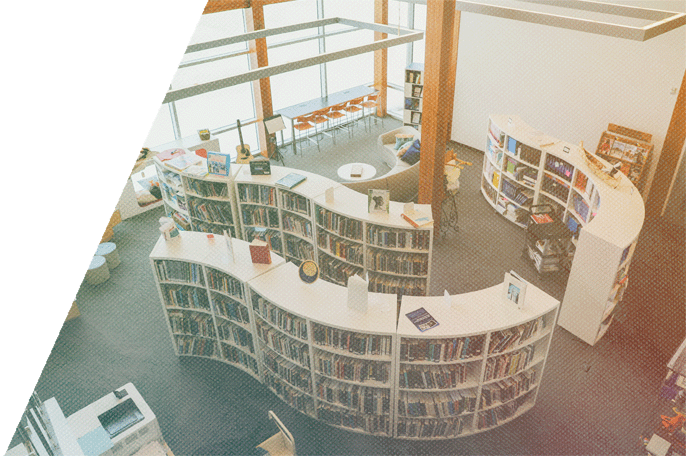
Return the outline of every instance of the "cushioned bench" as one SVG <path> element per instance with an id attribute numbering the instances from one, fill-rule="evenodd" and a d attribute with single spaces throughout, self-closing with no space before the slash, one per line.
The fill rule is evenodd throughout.
<path id="1" fill-rule="evenodd" d="M 389 172 L 381 176 L 368 180 L 342 183 L 347 187 L 367 195 L 369 189 L 390 189 L 390 200 L 404 202 L 412 200 L 418 192 L 419 172 L 419 162 L 411 165 L 397 158 L 397 152 L 394 148 L 396 140 L 395 134 L 413 134 L 415 139 L 420 139 L 420 134 L 415 128 L 404 126 L 380 135 L 377 139 L 377 148 L 384 163 L 391 168 Z"/>

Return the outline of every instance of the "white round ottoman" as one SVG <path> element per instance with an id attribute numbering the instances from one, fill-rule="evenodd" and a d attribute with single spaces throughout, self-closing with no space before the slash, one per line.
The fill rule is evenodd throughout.
<path id="1" fill-rule="evenodd" d="M 105 256 L 95 255 L 92 260 L 86 273 L 85 279 L 88 283 L 92 285 L 96 285 L 104 282 L 108 280 L 110 276 L 109 270 Z"/>
<path id="2" fill-rule="evenodd" d="M 118 252 L 117 252 L 115 243 L 111 242 L 100 243 L 96 251 L 96 255 L 105 257 L 109 270 L 116 267 L 120 264 L 120 260 Z"/>

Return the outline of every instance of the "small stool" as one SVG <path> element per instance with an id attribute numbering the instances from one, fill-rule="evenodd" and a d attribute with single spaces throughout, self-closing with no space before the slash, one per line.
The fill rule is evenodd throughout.
<path id="1" fill-rule="evenodd" d="M 120 263 L 120 259 L 117 251 L 116 250 L 116 244 L 112 242 L 105 242 L 98 245 L 95 256 L 96 255 L 104 256 L 106 260 L 109 269 L 116 268 Z"/>
<path id="2" fill-rule="evenodd" d="M 108 280 L 110 276 L 109 271 L 105 257 L 99 255 L 95 255 L 92 260 L 86 273 L 85 279 L 88 283 L 92 285 L 96 285 L 104 282 Z"/>

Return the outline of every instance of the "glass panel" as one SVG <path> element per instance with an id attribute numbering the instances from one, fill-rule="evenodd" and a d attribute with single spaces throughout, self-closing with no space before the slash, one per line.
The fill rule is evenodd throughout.
<path id="1" fill-rule="evenodd" d="M 396 90 L 392 88 L 388 88 L 387 93 L 387 112 L 398 117 L 402 119 L 403 115 L 404 101 L 404 94 L 402 91 Z"/>
<path id="2" fill-rule="evenodd" d="M 168 104 L 162 104 L 160 107 L 149 131 L 143 147 L 147 147 L 152 150 L 156 150 L 155 148 L 160 145 L 173 141 L 175 139 L 172 125 L 170 112 Z"/>
<path id="3" fill-rule="evenodd" d="M 246 32 L 245 27 L 244 15 L 242 10 L 232 10 L 223 12 L 202 15 L 195 30 L 193 35 L 190 40 L 189 44 L 195 44 L 207 42 L 241 34 Z M 234 44 L 183 55 L 182 62 L 186 62 L 212 56 L 247 50 L 247 46 L 246 41 Z"/>
<path id="4" fill-rule="evenodd" d="M 238 130 L 234 129 L 217 135 L 212 136 L 219 139 L 220 149 L 222 153 L 229 154 L 234 162 L 236 159 L 237 149 L 240 145 L 240 140 Z M 259 150 L 258 144 L 256 124 L 253 124 L 240 127 L 244 145 L 248 146 L 253 154 Z M 235 119 L 230 122 L 235 124 Z"/>
<path id="5" fill-rule="evenodd" d="M 348 0 L 344 1 L 336 0 L 324 0 L 324 13 L 325 17 L 338 17 L 358 20 L 366 22 L 374 22 L 374 1 L 364 0 Z"/>
<path id="6" fill-rule="evenodd" d="M 274 111 L 300 103 L 320 96 L 320 67 L 316 65 L 270 77 L 273 106 Z M 269 50 L 269 64 L 274 65 L 288 62 L 299 56 L 314 56 L 318 54 L 318 40 L 313 40 Z"/>
<path id="7" fill-rule="evenodd" d="M 299 0 L 299 1 L 280 3 L 264 6 L 264 20 L 266 28 L 273 28 L 313 21 L 317 20 L 317 11 L 316 0 Z M 315 35 L 317 34 L 317 28 L 310 28 L 304 30 L 266 37 L 268 46 L 276 43 L 280 43 L 301 37 Z M 274 63 L 271 62 L 271 51 L 270 54 L 270 65 Z"/>
<path id="8" fill-rule="evenodd" d="M 414 30 L 426 30 L 426 5 L 415 5 L 415 13 Z M 424 63 L 425 47 L 425 39 L 413 42 L 413 61 L 419 63 Z"/>
<path id="9" fill-rule="evenodd" d="M 329 94 L 360 85 L 371 83 L 374 79 L 374 54 L 370 52 L 330 62 L 327 63 L 327 81 Z M 362 30 L 326 38 L 327 52 L 353 48 L 352 47 L 373 42 L 373 32 L 368 30 Z"/>

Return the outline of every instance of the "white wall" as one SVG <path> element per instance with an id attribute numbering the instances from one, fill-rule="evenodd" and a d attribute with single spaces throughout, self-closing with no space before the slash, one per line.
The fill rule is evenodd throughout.
<path id="1" fill-rule="evenodd" d="M 481 150 L 485 148 L 486 128 L 489 114 L 516 114 L 532 127 L 559 139 L 575 143 L 582 141 L 588 150 L 594 151 L 601 134 L 610 122 L 653 134 L 655 149 L 652 164 L 656 164 L 677 98 L 670 91 L 679 88 L 686 68 L 686 25 L 644 42 L 633 41 L 463 12 L 461 16 L 453 123 L 451 139 Z M 686 0 L 674 1 L 617 1 L 611 2 L 686 13 Z"/>

